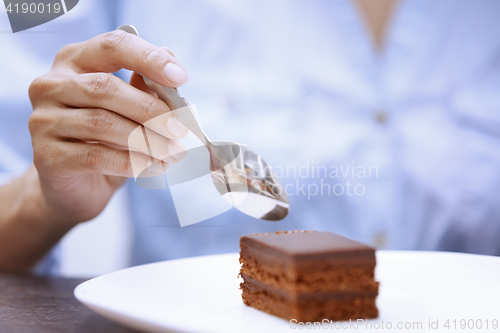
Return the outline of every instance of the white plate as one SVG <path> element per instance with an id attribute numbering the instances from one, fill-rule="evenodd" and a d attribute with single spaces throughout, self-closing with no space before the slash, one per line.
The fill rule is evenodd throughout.
<path id="1" fill-rule="evenodd" d="M 238 275 L 240 266 L 237 254 L 225 254 L 162 262 L 129 268 L 101 276 L 83 283 L 74 290 L 76 298 L 95 312 L 111 320 L 136 329 L 155 332 L 274 332 L 290 332 L 292 327 L 306 329 L 305 325 L 297 327 L 284 320 L 245 306 L 242 302 Z M 479 331 L 478 326 L 482 327 L 480 331 L 491 331 L 496 319 L 499 323 L 495 331 L 500 332 L 500 258 L 496 257 L 440 252 L 417 252 L 377 251 L 376 279 L 381 283 L 377 302 L 380 312 L 380 319 L 359 323 L 357 331 L 377 331 L 390 329 L 396 332 L 402 326 L 423 325 L 419 332 L 428 331 L 430 322 L 435 328 L 436 322 L 440 331 L 453 332 L 456 324 L 456 331 Z M 348 326 L 348 322 L 343 322 L 344 330 L 355 329 Z M 407 332 L 417 330 L 413 329 L 401 329 Z M 466 330 L 460 329 L 465 322 Z M 337 322 L 337 331 L 341 324 Z"/>

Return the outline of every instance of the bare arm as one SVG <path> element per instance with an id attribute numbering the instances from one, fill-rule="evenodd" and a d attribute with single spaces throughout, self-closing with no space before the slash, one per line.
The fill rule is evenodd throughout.
<path id="1" fill-rule="evenodd" d="M 0 271 L 21 272 L 29 271 L 47 252 L 73 225 L 65 222 L 50 210 L 43 197 L 36 169 L 32 167 L 25 174 L 6 185 L 0 187 Z"/>

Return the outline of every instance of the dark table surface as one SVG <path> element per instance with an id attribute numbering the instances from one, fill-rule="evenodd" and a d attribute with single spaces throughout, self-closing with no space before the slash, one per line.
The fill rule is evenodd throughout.
<path id="1" fill-rule="evenodd" d="M 37 333 L 54 332 L 75 333 L 86 332 L 99 333 L 103 332 L 110 333 L 130 333 L 137 332 L 114 323 L 94 313 L 76 300 L 73 294 L 74 287 L 86 280 L 79 279 L 35 277 L 30 275 L 20 275 L 0 274 L 0 333 Z"/>

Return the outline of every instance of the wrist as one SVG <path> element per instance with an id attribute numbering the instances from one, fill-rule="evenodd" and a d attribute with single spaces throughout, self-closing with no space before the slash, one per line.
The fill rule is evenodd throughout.
<path id="1" fill-rule="evenodd" d="M 42 192 L 37 173 L 33 167 L 22 176 L 0 188 L 0 271 L 25 272 L 30 270 L 50 249 L 53 245 L 57 243 L 73 225 L 61 223 L 61 219 L 47 204 Z"/>
<path id="2" fill-rule="evenodd" d="M 50 204 L 46 197 L 42 188 L 38 172 L 34 166 L 24 175 L 25 186 L 21 201 L 23 206 L 22 213 L 22 220 L 28 220 L 39 225 L 44 225 L 52 229 L 64 229 L 66 231 L 78 223 L 71 223 L 57 208 Z"/>

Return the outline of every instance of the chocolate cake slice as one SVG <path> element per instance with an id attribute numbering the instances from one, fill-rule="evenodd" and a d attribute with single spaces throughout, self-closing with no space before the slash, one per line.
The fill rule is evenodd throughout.
<path id="1" fill-rule="evenodd" d="M 240 238 L 240 261 L 242 265 L 240 274 L 244 281 L 241 285 L 243 302 L 247 305 L 268 313 L 288 320 L 295 319 L 300 322 L 317 322 L 326 319 L 336 321 L 352 319 L 362 319 L 375 318 L 379 315 L 376 303 L 379 283 L 374 280 L 374 271 L 376 263 L 375 250 L 370 247 L 330 232 L 301 231 L 285 231 L 265 234 L 252 234 Z"/>

